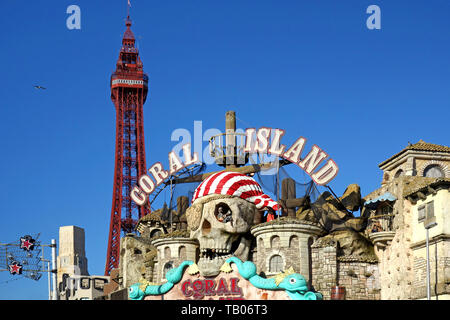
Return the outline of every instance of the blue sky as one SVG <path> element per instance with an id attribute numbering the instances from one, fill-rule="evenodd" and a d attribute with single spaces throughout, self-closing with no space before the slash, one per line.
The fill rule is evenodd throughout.
<path id="1" fill-rule="evenodd" d="M 273 127 L 287 130 L 283 142 L 289 145 L 301 135 L 323 148 L 338 164 L 340 172 L 331 185 L 339 196 L 349 183 L 359 183 L 364 195 L 379 187 L 382 176 L 377 164 L 419 139 L 438 144 L 449 145 L 450 63 L 450 2 L 444 0 L 422 1 L 352 1 L 270 1 L 266 0 L 226 1 L 187 0 L 157 1 L 132 0 L 132 29 L 136 36 L 145 70 L 150 79 L 149 95 L 144 110 L 147 165 L 160 161 L 167 163 L 167 154 L 176 143 L 170 141 L 172 131 L 178 128 L 193 130 L 194 120 L 203 121 L 203 128 L 223 128 L 225 111 L 232 109 L 238 113 L 238 127 Z M 126 1 L 48 0 L 44 1 L 1 1 L 0 8 L 4 14 L 0 24 L 2 47 L 0 122 L 1 175 L 0 186 L 1 216 L 0 243 L 16 241 L 24 234 L 41 233 L 41 239 L 47 243 L 58 236 L 58 227 L 66 225 L 78 225 L 86 231 L 86 249 L 90 274 L 104 274 L 114 169 L 115 111 L 110 98 L 109 78 L 114 69 L 125 28 Z M 46 277 L 37 282 L 25 279 L 4 283 L 14 278 L 3 271 L 0 275 L 0 299 L 48 299 Z M 81 7 L 81 30 L 68 30 L 66 8 L 73 3 Z M 381 7 L 381 30 L 368 30 L 366 8 L 373 3 Z M 44 86 L 48 90 L 34 90 L 35 83 Z"/>

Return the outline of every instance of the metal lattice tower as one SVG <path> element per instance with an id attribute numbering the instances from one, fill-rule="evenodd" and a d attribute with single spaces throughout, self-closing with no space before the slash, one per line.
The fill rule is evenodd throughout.
<path id="1" fill-rule="evenodd" d="M 130 192 L 137 183 L 138 177 L 145 174 L 146 168 L 143 123 L 143 105 L 146 100 L 148 89 L 148 77 L 143 71 L 143 65 L 140 59 L 138 50 L 135 46 L 135 38 L 131 28 L 131 21 L 128 15 L 126 22 L 126 30 L 123 37 L 122 46 L 116 66 L 116 70 L 111 77 L 111 98 L 116 108 L 116 133 L 115 166 L 110 227 L 105 275 L 109 275 L 111 270 L 119 267 L 120 247 L 120 240 L 121 232 L 127 233 L 134 232 L 137 220 L 146 214 L 148 209 L 138 206 L 130 199 Z"/>

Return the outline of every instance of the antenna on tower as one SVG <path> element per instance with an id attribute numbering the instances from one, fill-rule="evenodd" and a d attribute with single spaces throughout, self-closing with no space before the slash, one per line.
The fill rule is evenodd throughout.
<path id="1" fill-rule="evenodd" d="M 126 0 L 128 1 L 127 6 L 127 15 L 129 18 L 130 12 L 131 4 L 130 0 Z"/>

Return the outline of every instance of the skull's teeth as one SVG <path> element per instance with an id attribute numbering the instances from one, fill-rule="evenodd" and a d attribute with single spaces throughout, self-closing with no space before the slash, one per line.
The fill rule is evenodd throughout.
<path id="1" fill-rule="evenodd" d="M 217 256 L 223 256 L 226 254 L 230 254 L 230 251 L 226 249 L 222 248 L 202 248 L 204 249 L 200 249 L 201 255 L 209 258 L 213 258 Z"/>

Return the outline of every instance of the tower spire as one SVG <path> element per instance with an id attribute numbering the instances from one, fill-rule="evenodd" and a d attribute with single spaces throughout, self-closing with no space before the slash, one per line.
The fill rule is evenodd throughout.
<path id="1" fill-rule="evenodd" d="M 118 268 L 120 255 L 120 237 L 122 233 L 134 233 L 138 219 L 148 213 L 148 209 L 136 206 L 131 200 L 130 193 L 140 176 L 146 173 L 146 168 L 143 123 L 143 106 L 146 100 L 148 89 L 148 76 L 144 73 L 138 50 L 135 46 L 135 38 L 131 28 L 131 21 L 128 15 L 126 22 L 126 29 L 122 41 L 122 45 L 116 65 L 116 69 L 111 78 L 111 98 L 116 110 L 116 133 L 115 166 L 109 238 L 105 275 L 109 275 L 112 269 Z"/>
<path id="2" fill-rule="evenodd" d="M 131 21 L 129 14 L 126 19 L 125 26 L 126 24 L 126 29 L 124 33 L 123 39 L 122 41 L 123 45 L 127 45 L 133 47 L 134 47 L 135 42 L 135 38 L 134 34 L 131 29 L 132 23 L 132 19 Z"/>

